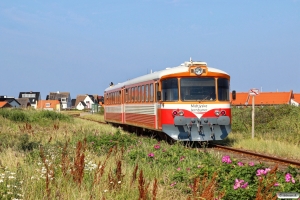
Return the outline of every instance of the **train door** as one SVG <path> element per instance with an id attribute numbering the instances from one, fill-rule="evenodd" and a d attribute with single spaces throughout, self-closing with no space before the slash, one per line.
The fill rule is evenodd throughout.
<path id="1" fill-rule="evenodd" d="M 125 123 L 125 111 L 124 113 L 125 109 L 125 105 L 126 99 L 125 101 L 126 96 L 125 91 L 127 89 L 123 88 L 121 90 L 121 99 L 120 103 L 121 107 L 121 113 L 122 119 L 121 117 L 122 123 Z"/>
<path id="2" fill-rule="evenodd" d="M 155 82 L 155 96 L 156 118 L 156 129 L 162 129 L 161 120 L 161 109 L 162 105 L 161 96 L 159 92 L 160 91 L 159 87 L 159 83 L 157 82 Z"/>

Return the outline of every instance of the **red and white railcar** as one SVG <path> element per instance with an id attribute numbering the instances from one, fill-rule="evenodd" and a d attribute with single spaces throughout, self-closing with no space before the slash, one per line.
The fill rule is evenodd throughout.
<path id="1" fill-rule="evenodd" d="M 231 113 L 229 95 L 230 76 L 226 72 L 213 68 L 207 66 L 206 62 L 195 62 L 191 61 L 184 63 L 177 67 L 169 68 L 132 79 L 109 87 L 104 92 L 105 103 L 104 107 L 105 111 L 105 121 L 110 123 L 139 128 L 144 130 L 160 132 L 165 134 L 176 140 L 189 141 L 202 141 L 221 140 L 227 137 L 231 130 Z"/>

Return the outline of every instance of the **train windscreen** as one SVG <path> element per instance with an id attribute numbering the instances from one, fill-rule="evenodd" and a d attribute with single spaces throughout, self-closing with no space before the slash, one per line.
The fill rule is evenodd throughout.
<path id="1" fill-rule="evenodd" d="M 181 100 L 184 101 L 215 101 L 216 99 L 215 84 L 215 79 L 213 78 L 181 78 L 180 81 L 180 90 Z"/>
<path id="2" fill-rule="evenodd" d="M 218 78 L 218 97 L 219 101 L 229 101 L 229 80 L 228 80 L 224 78 Z"/>
<path id="3" fill-rule="evenodd" d="M 176 78 L 171 78 L 162 81 L 162 100 L 165 101 L 178 101 L 178 79 Z"/>

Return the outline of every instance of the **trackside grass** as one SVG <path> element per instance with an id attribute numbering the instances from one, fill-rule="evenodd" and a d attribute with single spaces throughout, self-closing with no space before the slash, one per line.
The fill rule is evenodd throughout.
<path id="1" fill-rule="evenodd" d="M 9 110 L 2 111 L 5 115 L 0 114 L 0 193 L 1 199 L 148 199 L 268 199 L 275 198 L 277 192 L 290 191 L 300 192 L 299 170 L 291 166 L 285 171 L 279 171 L 276 167 L 271 169 L 263 164 L 244 163 L 234 158 L 207 153 L 196 148 L 192 149 L 180 143 L 171 145 L 155 140 L 150 137 L 138 137 L 113 127 L 75 118 L 57 113 L 41 114 L 37 111 Z M 27 116 L 17 120 L 13 115 Z M 230 139 L 227 142 L 237 142 Z M 245 134 L 240 132 L 241 137 Z M 45 117 L 35 117 L 41 115 Z"/>
<path id="2" fill-rule="evenodd" d="M 252 140 L 252 107 L 232 108 L 232 132 L 225 141 L 232 146 L 264 153 L 277 156 L 300 160 L 300 156 L 298 152 L 300 152 L 300 107 L 286 105 L 280 106 L 268 106 L 255 108 L 255 136 Z"/>

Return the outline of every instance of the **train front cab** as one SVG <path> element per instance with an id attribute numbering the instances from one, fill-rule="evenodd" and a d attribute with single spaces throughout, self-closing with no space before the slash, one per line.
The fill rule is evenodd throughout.
<path id="1" fill-rule="evenodd" d="M 160 107 L 158 112 L 160 117 L 159 126 L 162 130 L 165 133 L 175 140 L 188 141 L 201 141 L 222 140 L 226 138 L 231 131 L 231 112 L 229 98 L 229 85 L 230 77 L 226 74 L 214 74 L 214 76 L 196 76 L 168 77 L 161 79 L 160 90 L 157 95 L 160 99 Z"/>

